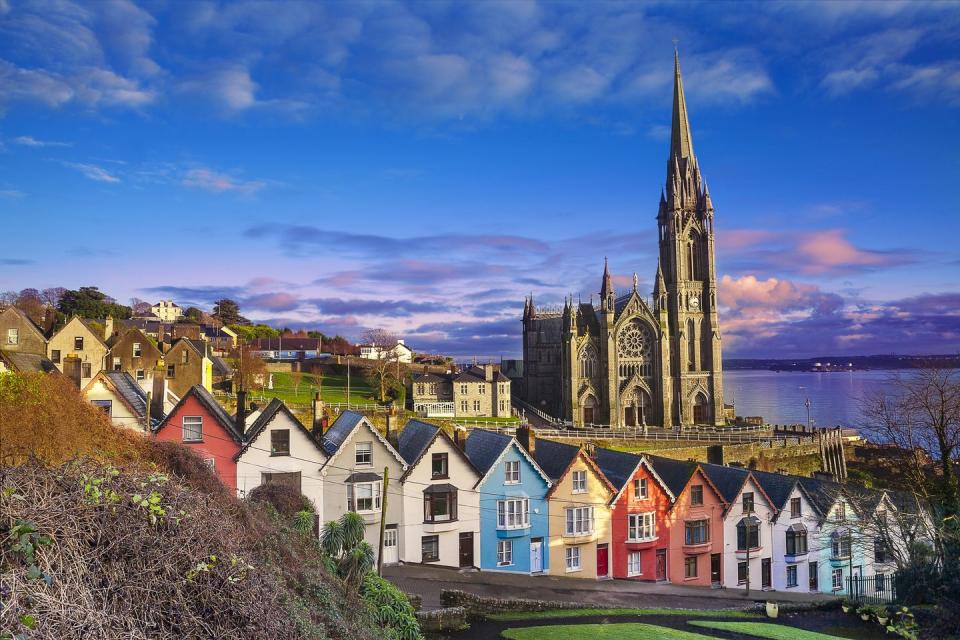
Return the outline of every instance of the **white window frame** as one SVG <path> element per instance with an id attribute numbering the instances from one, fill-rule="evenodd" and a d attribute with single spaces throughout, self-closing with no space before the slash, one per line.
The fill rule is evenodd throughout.
<path id="1" fill-rule="evenodd" d="M 357 513 L 376 513 L 381 511 L 381 481 L 375 481 L 373 482 L 347 483 L 347 507 L 348 511 L 353 511 Z M 371 500 L 371 509 L 360 509 L 358 503 L 360 499 Z M 358 497 L 358 488 L 363 488 L 371 493 L 369 497 L 364 496 L 363 498 Z"/>
<path id="2" fill-rule="evenodd" d="M 578 494 L 579 493 L 587 493 L 587 475 L 585 470 L 576 470 L 572 472 L 572 493 Z"/>
<path id="3" fill-rule="evenodd" d="M 509 530 L 527 528 L 530 526 L 530 515 L 529 498 L 511 498 L 497 501 L 497 530 Z"/>
<path id="4" fill-rule="evenodd" d="M 372 448 L 372 442 L 359 442 L 355 443 L 355 466 L 360 467 L 369 467 L 373 465 L 372 454 L 373 446 Z M 367 460 L 361 462 L 362 448 L 366 448 L 365 456 Z"/>
<path id="5" fill-rule="evenodd" d="M 143 369 L 137 369 L 135 373 L 135 379 L 139 381 L 145 380 L 145 370 Z"/>
<path id="6" fill-rule="evenodd" d="M 513 540 L 497 540 L 497 566 L 509 566 L 513 565 Z"/>
<path id="7" fill-rule="evenodd" d="M 520 460 L 509 460 L 505 462 L 504 471 L 504 484 L 517 484 L 521 483 Z"/>
<path id="8" fill-rule="evenodd" d="M 798 578 L 798 565 L 788 565 L 786 568 L 786 584 L 787 588 L 797 587 L 799 583 Z M 791 584 L 791 572 L 793 580 Z"/>
<path id="9" fill-rule="evenodd" d="M 630 542 L 641 542 L 654 540 L 657 538 L 656 529 L 656 512 L 647 512 L 643 513 L 628 514 L 628 536 L 627 540 Z"/>
<path id="10" fill-rule="evenodd" d="M 202 416 L 184 416 L 182 420 L 182 442 L 203 442 L 203 420 Z M 189 420 L 192 427 L 195 425 L 197 427 L 190 429 L 191 435 L 196 433 L 198 437 L 187 437 L 188 432 L 187 423 Z"/>
<path id="11" fill-rule="evenodd" d="M 384 547 L 387 548 L 392 547 L 396 547 L 398 543 L 398 530 L 395 528 L 386 528 L 384 532 Z"/>
<path id="12" fill-rule="evenodd" d="M 566 572 L 576 572 L 582 570 L 581 559 L 581 550 L 579 546 L 569 546 L 565 548 L 565 568 Z"/>
<path id="13" fill-rule="evenodd" d="M 843 572 L 842 568 L 836 568 L 832 569 L 831 576 L 832 591 L 839 591 L 843 589 Z"/>
<path id="14" fill-rule="evenodd" d="M 142 346 L 140 342 L 135 342 L 132 346 L 132 351 L 133 357 L 142 357 Z"/>
<path id="15" fill-rule="evenodd" d="M 565 509 L 565 531 L 563 535 L 573 537 L 592 534 L 594 530 L 594 516 L 593 507 L 574 507 Z"/>
<path id="16" fill-rule="evenodd" d="M 649 484 L 647 478 L 638 478 L 634 480 L 634 497 L 638 500 L 644 500 L 649 498 Z"/>
<path id="17" fill-rule="evenodd" d="M 15 327 L 7 328 L 6 344 L 11 345 L 19 345 L 19 329 Z"/>
<path id="18" fill-rule="evenodd" d="M 122 371 L 122 361 L 120 357 L 113 356 L 112 361 L 112 371 Z"/>
<path id="19" fill-rule="evenodd" d="M 642 555 L 640 551 L 629 551 L 627 561 L 627 573 L 628 577 L 638 576 L 642 575 Z"/>

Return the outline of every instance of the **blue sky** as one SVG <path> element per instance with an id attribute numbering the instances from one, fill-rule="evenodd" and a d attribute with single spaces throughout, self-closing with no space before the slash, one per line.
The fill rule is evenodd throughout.
<path id="1" fill-rule="evenodd" d="M 237 298 L 248 317 L 359 337 L 365 328 L 386 327 L 403 334 L 415 348 L 469 356 L 517 355 L 523 295 L 533 292 L 539 304 L 557 304 L 568 292 L 586 299 L 599 289 L 604 255 L 624 288 L 636 270 L 645 291 L 652 287 L 656 252 L 654 219 L 668 151 L 673 41 L 678 41 L 696 152 L 716 208 L 721 315 L 726 356 L 789 356 L 891 352 L 948 353 L 960 349 L 960 251 L 960 153 L 960 5 L 951 2 L 707 3 L 509 3 L 35 2 L 0 0 L 0 212 L 6 233 L 0 249 L 0 288 L 96 285 L 120 300 L 169 298 L 206 307 L 222 294 Z"/>

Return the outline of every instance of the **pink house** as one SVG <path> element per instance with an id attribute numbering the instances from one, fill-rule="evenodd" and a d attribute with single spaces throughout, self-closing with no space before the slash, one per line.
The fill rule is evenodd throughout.
<path id="1" fill-rule="evenodd" d="M 722 583 L 723 515 L 727 506 L 720 491 L 703 471 L 702 467 L 698 466 L 675 501 L 673 508 L 667 515 L 669 537 L 667 570 L 671 583 L 704 586 Z"/>

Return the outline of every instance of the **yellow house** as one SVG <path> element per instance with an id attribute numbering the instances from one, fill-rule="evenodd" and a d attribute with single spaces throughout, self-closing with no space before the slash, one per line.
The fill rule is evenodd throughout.
<path id="1" fill-rule="evenodd" d="M 103 339 L 101 331 L 96 331 L 80 318 L 74 315 L 64 327 L 50 338 L 47 345 L 48 358 L 55 364 L 57 368 L 82 389 L 103 369 L 109 349 Z"/>
<path id="2" fill-rule="evenodd" d="M 583 448 L 546 440 L 535 441 L 531 430 L 529 437 L 521 428 L 518 432 L 518 440 L 529 443 L 531 453 L 554 483 L 546 496 L 549 514 L 549 574 L 594 579 L 611 578 L 611 543 L 612 535 L 610 502 L 617 491 Z"/>

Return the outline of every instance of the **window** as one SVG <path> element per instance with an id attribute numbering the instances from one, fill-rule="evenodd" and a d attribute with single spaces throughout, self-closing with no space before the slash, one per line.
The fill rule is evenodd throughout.
<path id="1" fill-rule="evenodd" d="M 418 383 L 416 387 L 416 391 L 417 395 L 424 395 L 424 384 L 420 383 Z"/>
<path id="2" fill-rule="evenodd" d="M 791 518 L 797 518 L 801 517 L 801 498 L 795 497 L 790 499 L 790 506 Z"/>
<path id="3" fill-rule="evenodd" d="M 204 459 L 204 464 L 206 464 L 211 470 L 215 470 L 216 466 L 215 465 L 215 459 L 211 457 Z"/>
<path id="4" fill-rule="evenodd" d="M 112 416 L 112 400 L 93 400 L 92 404 L 101 408 L 107 416 Z"/>
<path id="5" fill-rule="evenodd" d="M 272 483 L 285 485 L 291 487 L 300 493 L 302 489 L 301 472 L 275 472 L 273 473 L 261 472 L 261 484 L 268 484 Z"/>
<path id="6" fill-rule="evenodd" d="M 182 423 L 182 437 L 184 442 L 195 442 L 202 441 L 203 437 L 202 426 L 202 416 L 184 416 Z"/>
<path id="7" fill-rule="evenodd" d="M 808 565 L 808 576 L 809 587 L 810 591 L 819 591 L 818 580 L 818 566 L 817 562 L 810 562 Z"/>
<path id="8" fill-rule="evenodd" d="M 460 401 L 460 406 L 461 412 L 465 412 L 464 413 L 468 411 L 468 402 L 464 400 Z"/>
<path id="9" fill-rule="evenodd" d="M 566 524 L 565 535 L 570 536 L 576 536 L 590 534 L 593 530 L 593 507 L 578 507 L 566 509 Z"/>
<path id="10" fill-rule="evenodd" d="M 760 523 L 758 519 L 751 516 L 740 520 L 736 525 L 737 535 L 737 549 L 742 550 L 751 549 L 760 547 Z"/>
<path id="11" fill-rule="evenodd" d="M 512 540 L 499 540 L 497 543 L 497 566 L 507 566 L 513 564 L 512 553 Z"/>
<path id="12" fill-rule="evenodd" d="M 167 366 L 167 378 L 171 379 L 175 378 L 176 370 L 176 365 L 171 364 Z"/>
<path id="13" fill-rule="evenodd" d="M 188 364 L 189 360 L 189 354 L 186 348 L 184 348 L 181 352 L 181 364 Z"/>
<path id="14" fill-rule="evenodd" d="M 132 348 L 132 353 L 133 357 L 142 357 L 142 345 L 138 342 L 134 342 Z"/>
<path id="15" fill-rule="evenodd" d="M 486 387 L 486 385 L 482 383 L 478 385 L 478 390 L 480 395 L 485 395 Z"/>
<path id="16" fill-rule="evenodd" d="M 460 387 L 460 393 L 464 395 L 468 394 L 468 385 L 466 384 L 461 384 Z"/>
<path id="17" fill-rule="evenodd" d="M 569 572 L 581 570 L 581 560 L 580 547 L 577 547 L 566 547 L 565 552 L 566 571 Z"/>
<path id="18" fill-rule="evenodd" d="M 572 473 L 572 493 L 586 493 L 586 471 L 579 470 Z"/>
<path id="19" fill-rule="evenodd" d="M 747 582 L 748 574 L 748 563 L 744 561 L 742 562 L 738 562 L 737 569 L 738 580 L 738 584 L 744 584 Z"/>
<path id="20" fill-rule="evenodd" d="M 52 350 L 51 353 L 51 358 L 52 362 L 56 363 L 60 363 L 61 359 L 61 351 L 59 350 Z"/>
<path id="21" fill-rule="evenodd" d="M 424 522 L 442 522 L 457 520 L 457 491 L 455 488 L 447 489 L 439 489 L 436 487 L 428 487 L 424 492 Z"/>
<path id="22" fill-rule="evenodd" d="M 839 522 L 846 521 L 846 504 L 843 502 L 839 502 L 836 507 L 834 514 L 834 519 Z"/>
<path id="23" fill-rule="evenodd" d="M 372 442 L 358 442 L 355 446 L 355 466 L 367 466 L 372 465 Z"/>
<path id="24" fill-rule="evenodd" d="M 90 363 L 82 363 L 81 367 L 82 371 L 82 378 L 90 378 L 92 375 L 92 367 Z"/>
<path id="25" fill-rule="evenodd" d="M 703 505 L 703 485 L 692 485 L 690 493 L 690 505 Z"/>
<path id="26" fill-rule="evenodd" d="M 505 484 L 516 484 L 520 483 L 520 460 L 514 461 L 505 461 Z"/>
<path id="27" fill-rule="evenodd" d="M 843 558 L 851 556 L 851 537 L 849 533 L 843 533 L 835 532 L 832 536 L 831 545 L 832 557 L 837 558 Z"/>
<path id="28" fill-rule="evenodd" d="M 275 430 L 271 430 L 271 456 L 290 456 L 290 432 L 287 428 L 282 430 L 279 429 Z"/>
<path id="29" fill-rule="evenodd" d="M 347 489 L 348 511 L 365 512 L 379 511 L 381 507 L 381 482 L 368 482 L 366 483 L 347 484 Z"/>
<path id="30" fill-rule="evenodd" d="M 395 525 L 387 525 L 384 534 L 384 547 L 396 547 L 398 543 L 398 531 Z"/>
<path id="31" fill-rule="evenodd" d="M 697 556 L 687 556 L 684 561 L 684 574 L 685 578 L 696 578 L 698 575 L 698 567 Z"/>
<path id="32" fill-rule="evenodd" d="M 874 540 L 874 558 L 876 563 L 883 563 L 890 562 L 892 558 L 884 538 L 881 537 Z"/>
<path id="33" fill-rule="evenodd" d="M 136 380 L 141 381 L 145 380 L 145 370 L 143 369 L 137 369 L 135 373 Z"/>
<path id="34" fill-rule="evenodd" d="M 807 544 L 807 529 L 799 528 L 797 529 L 789 529 L 786 533 L 786 555 L 799 555 L 807 553 L 808 549 Z"/>
<path id="35" fill-rule="evenodd" d="M 529 499 L 525 498 L 518 498 L 497 501 L 498 529 L 512 529 L 525 528 L 530 526 L 529 513 Z"/>
<path id="36" fill-rule="evenodd" d="M 474 412 L 480 412 L 481 410 L 481 404 L 480 400 L 474 400 L 473 403 L 473 408 Z"/>
<path id="37" fill-rule="evenodd" d="M 637 576 L 642 575 L 641 555 L 641 551 L 630 551 L 628 555 L 627 572 L 628 576 Z"/>
<path id="38" fill-rule="evenodd" d="M 685 544 L 692 545 L 703 544 L 709 542 L 709 525 L 708 521 L 704 519 L 685 523 Z"/>
<path id="39" fill-rule="evenodd" d="M 656 537 L 655 515 L 654 511 L 649 513 L 635 514 L 629 514 L 628 519 L 628 541 L 650 540 Z"/>
<path id="40" fill-rule="evenodd" d="M 11 345 L 17 345 L 19 342 L 19 328 L 8 328 L 7 333 L 6 344 Z"/>
<path id="41" fill-rule="evenodd" d="M 843 587 L 843 573 L 842 568 L 837 568 L 832 570 L 831 576 L 832 580 L 832 591 L 840 591 Z"/>
<path id="42" fill-rule="evenodd" d="M 499 408 L 500 412 L 504 412 L 506 409 L 506 405 L 505 400 L 500 400 L 499 403 Z"/>
<path id="43" fill-rule="evenodd" d="M 634 479 L 634 493 L 635 499 L 648 499 L 648 479 L 644 478 L 639 479 Z"/>
<path id="44" fill-rule="evenodd" d="M 786 580 L 788 588 L 798 586 L 798 571 L 796 565 L 788 565 L 786 569 Z"/>
<path id="45" fill-rule="evenodd" d="M 74 351 L 82 351 L 84 347 L 84 339 L 81 335 L 74 338 Z"/>
<path id="46" fill-rule="evenodd" d="M 435 562 L 439 561 L 439 539 L 437 535 L 432 535 L 430 536 L 423 536 L 421 544 L 422 548 L 422 562 Z"/>
<path id="47" fill-rule="evenodd" d="M 754 492 L 745 492 L 742 496 L 742 512 L 745 514 L 750 514 L 754 512 Z"/>
<path id="48" fill-rule="evenodd" d="M 437 479 L 442 478 L 448 478 L 448 453 L 434 453 L 432 456 L 432 477 Z"/>
<path id="49" fill-rule="evenodd" d="M 114 371 L 121 371 L 122 369 L 122 365 L 121 358 L 117 357 L 113 357 L 112 362 Z"/>

